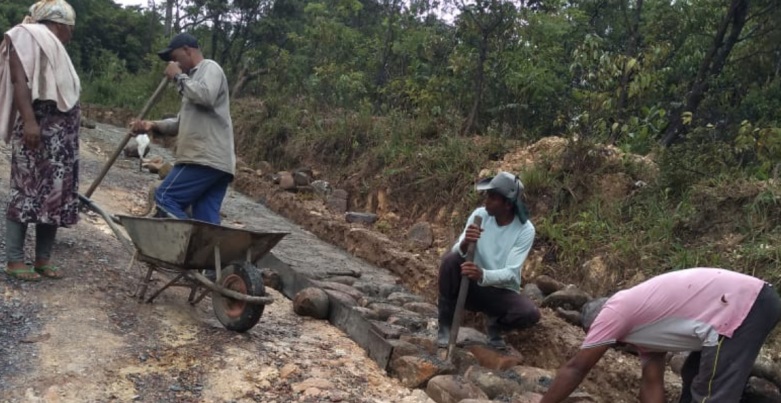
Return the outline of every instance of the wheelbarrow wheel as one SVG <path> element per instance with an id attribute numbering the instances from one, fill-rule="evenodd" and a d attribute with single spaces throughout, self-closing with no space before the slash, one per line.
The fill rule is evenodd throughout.
<path id="1" fill-rule="evenodd" d="M 244 332 L 255 326 L 262 316 L 265 305 L 261 304 L 254 304 L 227 297 L 217 292 L 212 292 L 212 299 L 213 310 L 218 319 L 226 329 L 238 332 Z M 222 270 L 219 286 L 251 296 L 262 296 L 266 294 L 260 271 L 252 264 L 248 262 L 235 262 L 225 266 Z"/>

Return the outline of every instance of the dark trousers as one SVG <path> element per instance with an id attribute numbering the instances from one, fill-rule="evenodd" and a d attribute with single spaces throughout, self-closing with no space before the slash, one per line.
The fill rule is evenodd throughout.
<path id="1" fill-rule="evenodd" d="M 700 351 L 691 353 L 685 362 L 681 372 L 683 382 L 680 403 L 698 402 L 739 402 L 757 356 L 765 340 L 781 318 L 781 300 L 775 290 L 766 284 L 761 291 L 743 323 L 736 330 L 731 338 L 720 336 L 718 345 L 704 348 Z"/>
<path id="2" fill-rule="evenodd" d="M 229 184 L 233 180 L 233 175 L 210 167 L 193 164 L 180 164 L 174 166 L 155 193 L 155 200 L 158 207 L 168 213 L 180 219 L 188 218 L 185 208 L 192 207 L 192 218 L 198 220 L 216 224 L 220 224 L 220 208 Z"/>
<path id="3" fill-rule="evenodd" d="M 490 286 L 486 287 L 480 286 L 474 281 L 470 280 L 465 307 L 469 311 L 481 312 L 489 316 L 498 318 L 497 323 L 502 330 L 527 328 L 537 323 L 540 318 L 540 312 L 533 302 L 527 297 L 510 290 Z M 440 266 L 439 277 L 439 299 L 438 307 L 440 324 L 451 325 L 460 286 L 461 276 L 461 264 L 466 260 L 455 252 L 449 252 L 443 258 Z"/>

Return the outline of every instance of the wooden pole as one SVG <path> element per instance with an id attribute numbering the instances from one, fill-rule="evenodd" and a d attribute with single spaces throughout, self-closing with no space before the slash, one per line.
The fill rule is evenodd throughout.
<path id="1" fill-rule="evenodd" d="M 446 359 L 451 362 L 452 358 L 452 354 L 456 344 L 458 334 L 463 317 L 465 302 L 467 296 L 469 284 L 469 278 L 462 275 L 456 306 L 451 326 L 451 331 L 448 346 Z M 468 245 L 466 260 L 473 263 L 476 245 L 476 241 Z M 482 217 L 476 216 L 474 220 L 474 224 L 480 227 L 482 223 Z"/>
<path id="2" fill-rule="evenodd" d="M 96 189 L 102 181 L 122 151 L 133 136 L 133 132 L 129 131 L 128 132 L 121 143 L 107 162 L 100 173 L 85 194 L 86 198 L 90 198 Z M 164 77 L 153 94 L 148 100 L 139 114 L 136 118 L 136 120 L 143 120 L 150 110 L 160 97 L 168 82 L 168 78 Z"/>

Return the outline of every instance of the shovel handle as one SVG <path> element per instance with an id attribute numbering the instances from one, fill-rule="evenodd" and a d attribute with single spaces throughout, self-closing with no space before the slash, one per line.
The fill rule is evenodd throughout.
<path id="1" fill-rule="evenodd" d="M 448 346 L 446 359 L 450 361 L 452 357 L 452 353 L 455 348 L 458 334 L 463 317 L 465 302 L 467 296 L 469 284 L 469 278 L 462 275 L 456 306 L 451 326 L 450 336 Z M 466 261 L 473 262 L 475 252 L 476 242 L 473 242 L 468 245 L 466 257 Z M 479 227 L 482 225 L 482 217 L 476 216 L 473 223 Z"/>
<path id="2" fill-rule="evenodd" d="M 120 144 L 109 159 L 96 179 L 91 185 L 85 194 L 86 198 L 90 198 L 98 186 L 102 181 L 118 157 L 133 135 L 132 131 L 128 131 Z M 162 94 L 168 82 L 168 78 L 164 77 L 159 84 L 152 96 L 147 101 L 140 113 L 136 118 L 136 120 L 143 120 Z"/>

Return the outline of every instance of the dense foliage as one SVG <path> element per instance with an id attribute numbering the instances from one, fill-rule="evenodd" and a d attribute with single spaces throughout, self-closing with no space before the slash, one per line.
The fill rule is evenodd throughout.
<path id="1" fill-rule="evenodd" d="M 188 31 L 200 38 L 205 54 L 221 63 L 228 75 L 234 96 L 261 100 L 238 109 L 244 158 L 249 161 L 268 160 L 281 166 L 309 156 L 330 167 L 356 165 L 380 173 L 391 186 L 420 188 L 420 194 L 444 203 L 463 191 L 487 160 L 499 156 L 509 142 L 530 142 L 549 135 L 574 137 L 596 144 L 611 144 L 638 154 L 654 153 L 661 168 L 660 180 L 642 191 L 643 200 L 631 199 L 611 211 L 598 204 L 573 206 L 540 219 L 540 237 L 556 245 L 568 266 L 580 265 L 593 251 L 610 244 L 615 260 L 659 267 L 739 263 L 725 252 L 718 252 L 690 226 L 699 219 L 698 206 L 710 188 L 730 189 L 734 180 L 763 180 L 777 176 L 781 142 L 781 0 L 441 0 L 168 0 L 125 9 L 108 0 L 71 0 L 78 13 L 77 33 L 69 49 L 85 84 L 84 101 L 139 109 L 159 80 L 163 65 L 153 55 L 173 32 Z M 733 211 L 746 219 L 729 228 L 747 241 L 734 254 L 759 272 L 778 263 L 777 248 L 766 249 L 781 239 L 771 213 L 780 206 L 775 185 L 743 200 L 744 210 Z M 5 29 L 20 21 L 30 0 L 5 0 L 0 5 L 0 28 Z M 549 189 L 566 189 L 583 167 L 573 167 L 571 177 L 546 179 Z M 174 111 L 178 101 L 171 93 L 157 113 Z M 478 147 L 470 140 L 476 133 L 489 139 Z M 544 179 L 546 174 L 530 172 L 525 177 Z"/>

